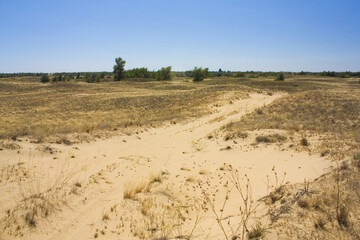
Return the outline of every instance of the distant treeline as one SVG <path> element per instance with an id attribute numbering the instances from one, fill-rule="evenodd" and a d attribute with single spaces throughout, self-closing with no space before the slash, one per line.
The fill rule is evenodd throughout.
<path id="1" fill-rule="evenodd" d="M 102 71 L 104 72 L 73 72 L 51 73 L 0 73 L 0 78 L 19 77 L 35 77 L 44 75 L 48 75 L 51 81 L 59 81 L 82 80 L 88 82 L 97 82 L 109 80 L 109 81 L 113 79 L 114 73 L 112 72 Z M 166 67 L 156 71 L 150 71 L 146 68 L 136 68 L 124 71 L 124 79 L 146 79 L 167 80 L 173 76 L 177 77 L 194 78 L 194 70 L 182 71 L 171 71 L 171 67 Z M 237 78 L 245 77 L 250 78 L 267 77 L 278 76 L 280 72 L 243 71 L 245 72 L 235 71 L 224 71 L 220 69 L 217 71 L 207 71 L 207 77 L 239 77 Z M 360 77 L 360 72 L 349 72 L 351 71 L 343 72 L 328 71 L 320 72 L 306 72 L 302 71 L 300 72 L 282 72 L 287 75 L 311 75 L 335 77 L 347 78 L 354 77 Z"/>

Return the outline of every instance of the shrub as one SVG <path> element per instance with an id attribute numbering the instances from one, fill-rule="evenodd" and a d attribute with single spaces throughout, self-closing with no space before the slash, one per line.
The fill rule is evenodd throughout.
<path id="1" fill-rule="evenodd" d="M 96 74 L 91 74 L 90 76 L 88 75 L 85 80 L 86 82 L 91 83 L 100 82 L 100 76 Z"/>
<path id="2" fill-rule="evenodd" d="M 157 73 L 157 80 L 171 80 L 171 66 L 167 67 L 166 68 L 164 67 L 160 69 Z"/>
<path id="3" fill-rule="evenodd" d="M 42 75 L 40 81 L 43 83 L 51 81 L 50 80 L 48 75 L 47 74 L 43 74 L 45 75 Z"/>
<path id="4" fill-rule="evenodd" d="M 276 77 L 275 81 L 284 81 L 285 79 L 285 77 L 283 73 L 281 73 Z"/>
<path id="5" fill-rule="evenodd" d="M 236 72 L 236 74 L 235 72 L 233 76 L 236 77 L 245 77 L 244 73 L 240 72 Z"/>
<path id="6" fill-rule="evenodd" d="M 310 145 L 307 139 L 306 138 L 302 138 L 301 141 L 301 145 L 304 146 L 309 146 Z"/>
<path id="7" fill-rule="evenodd" d="M 263 142 L 264 143 L 272 143 L 285 141 L 287 138 L 287 137 L 276 133 L 276 134 L 265 135 L 261 135 L 256 137 L 256 142 L 259 143 Z"/>
<path id="8" fill-rule="evenodd" d="M 126 73 L 126 77 L 129 78 L 151 78 L 151 74 L 152 75 L 148 70 L 147 68 L 135 68 L 131 70 L 127 70 Z"/>
<path id="9" fill-rule="evenodd" d="M 193 71 L 193 81 L 196 82 L 203 81 L 208 75 L 208 68 L 206 68 L 204 69 L 195 67 Z"/>

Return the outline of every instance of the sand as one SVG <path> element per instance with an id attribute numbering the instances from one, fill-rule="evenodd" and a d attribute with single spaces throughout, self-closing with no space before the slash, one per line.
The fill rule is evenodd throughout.
<path id="1" fill-rule="evenodd" d="M 136 216 L 141 216 L 137 208 L 141 201 L 124 200 L 123 193 L 126 186 L 149 178 L 149 175 L 162 173 L 164 180 L 154 185 L 153 194 L 167 191 L 174 198 L 183 203 L 200 200 L 202 195 L 196 181 L 207 182 L 206 191 L 214 195 L 216 209 L 220 209 L 225 195 L 225 187 L 228 181 L 225 164 L 239 170 L 239 175 L 243 181 L 246 174 L 251 184 L 254 202 L 281 184 L 302 182 L 306 180 L 311 180 L 326 172 L 332 163 L 317 155 L 312 155 L 305 151 L 296 151 L 288 147 L 289 143 L 277 144 L 253 144 L 256 135 L 275 131 L 265 130 L 249 132 L 249 138 L 225 141 L 218 132 L 221 127 L 236 120 L 260 107 L 286 95 L 282 93 L 271 94 L 252 93 L 247 99 L 235 100 L 225 99 L 222 105 L 212 106 L 210 115 L 179 124 L 169 124 L 163 127 L 147 129 L 134 134 L 117 136 L 106 139 L 99 139 L 93 142 L 68 145 L 60 144 L 36 144 L 24 139 L 18 143 L 21 147 L 20 151 L 4 149 L 0 154 L 0 170 L 14 164 L 14 175 L 26 175 L 21 182 L 20 177 L 4 178 L 0 185 L 0 204 L 3 218 L 7 209 L 13 208 L 24 195 L 31 191 L 48 188 L 60 176 L 71 176 L 68 185 L 79 183 L 81 187 L 70 189 L 66 196 L 67 203 L 61 206 L 61 210 L 51 215 L 44 221 L 40 221 L 35 229 L 23 232 L 22 239 L 85 239 L 94 238 L 119 239 L 137 239 L 130 231 L 132 223 L 136 225 Z M 193 239 L 223 239 L 223 234 L 215 221 L 213 213 L 209 210 L 192 235 Z M 233 192 L 224 211 L 224 216 L 235 215 L 238 210 L 239 200 Z M 2 237 L 6 239 L 15 238 L 4 233 Z M 194 220 L 194 212 L 189 211 L 189 215 Z M 188 225 L 182 230 L 187 231 L 192 227 Z M 109 215 L 109 220 L 103 219 L 105 214 Z"/>

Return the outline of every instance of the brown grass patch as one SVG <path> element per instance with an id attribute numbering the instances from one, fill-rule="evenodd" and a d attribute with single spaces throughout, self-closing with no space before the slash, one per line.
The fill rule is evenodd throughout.
<path id="1" fill-rule="evenodd" d="M 245 130 L 266 129 L 304 130 L 309 130 L 319 132 L 341 133 L 360 140 L 360 91 L 355 90 L 349 91 L 312 91 L 296 93 L 278 100 L 262 109 L 264 114 L 252 113 L 242 118 L 239 122 L 233 123 L 227 126 L 227 130 L 231 132 L 241 132 Z"/>
<path id="2" fill-rule="evenodd" d="M 182 81 L 160 82 L 131 82 L 127 81 L 117 82 L 106 82 L 94 84 L 79 82 L 63 82 L 44 84 L 37 82 L 29 82 L 26 78 L 0 79 L 0 82 L 0 132 L 0 138 L 6 138 L 22 136 L 31 136 L 41 139 L 56 134 L 83 133 L 91 133 L 101 130 L 111 130 L 135 126 L 148 126 L 169 121 L 178 121 L 192 117 L 198 117 L 207 113 L 207 106 L 217 101 L 224 92 L 230 90 L 240 90 L 244 88 L 231 83 L 224 83 L 219 85 L 211 84 L 200 84 L 186 83 Z"/>

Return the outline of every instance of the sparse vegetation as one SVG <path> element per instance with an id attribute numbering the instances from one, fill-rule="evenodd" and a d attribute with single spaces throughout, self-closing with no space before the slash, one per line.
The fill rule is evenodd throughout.
<path id="1" fill-rule="evenodd" d="M 278 81 L 284 81 L 285 79 L 285 77 L 283 73 L 280 73 L 276 78 L 275 80 Z"/>
<path id="2" fill-rule="evenodd" d="M 258 114 L 252 113 L 245 117 L 241 121 L 232 124 L 228 126 L 228 130 L 233 132 L 258 129 L 278 129 L 293 130 L 297 131 L 302 130 L 308 130 L 320 132 L 336 133 L 340 132 L 345 135 L 352 138 L 360 136 L 359 131 L 357 127 L 360 123 L 360 95 L 358 90 L 352 90 L 351 93 L 344 91 L 311 91 L 292 94 L 285 98 L 266 107 L 262 114 Z"/>
<path id="3" fill-rule="evenodd" d="M 180 121 L 190 117 L 198 117 L 207 113 L 208 104 L 218 100 L 226 89 L 237 89 L 241 91 L 243 87 L 225 83 L 218 85 L 207 84 L 206 86 L 189 84 L 184 84 L 180 81 L 170 84 L 166 82 L 135 82 L 123 81 L 115 83 L 111 82 L 100 82 L 96 84 L 84 84 L 76 82 L 64 82 L 46 85 L 40 84 L 21 84 L 27 79 L 12 80 L 2 79 L 0 83 L 0 93 L 1 97 L 0 106 L 0 138 L 28 136 L 40 139 L 55 135 L 66 140 L 66 134 L 71 133 L 93 134 L 103 130 L 112 131 L 116 129 L 122 131 L 129 127 L 150 126 L 158 125 L 168 121 Z"/>
<path id="4" fill-rule="evenodd" d="M 256 139 L 257 143 L 268 143 L 281 142 L 286 140 L 287 138 L 288 137 L 275 133 L 277 134 L 273 134 L 257 136 Z"/>
<path id="5" fill-rule="evenodd" d="M 248 227 L 250 219 L 254 216 L 256 210 L 260 204 L 255 202 L 252 197 L 252 190 L 250 181 L 245 173 L 245 182 L 242 181 L 238 170 L 231 167 L 231 165 L 224 165 L 224 169 L 226 168 L 228 171 L 228 177 L 232 185 L 233 186 L 226 186 L 226 194 L 221 205 L 220 211 L 216 209 L 214 200 L 212 200 L 209 193 L 205 190 L 203 185 L 198 181 L 198 185 L 204 197 L 205 202 L 208 204 L 211 211 L 214 215 L 217 223 L 221 230 L 225 239 L 240 239 L 244 240 L 247 235 L 247 239 L 256 239 L 265 235 L 265 228 L 259 223 L 252 231 L 248 232 Z M 239 212 L 236 213 L 238 218 L 237 223 L 232 226 L 228 220 L 226 224 L 228 217 L 223 215 L 226 207 L 229 200 L 230 189 L 234 189 L 238 194 L 240 201 L 237 201 Z M 230 230 L 227 230 L 229 226 Z"/>
<path id="6" fill-rule="evenodd" d="M 112 235 L 128 228 L 130 235 L 141 239 L 191 239 L 196 236 L 195 230 L 208 211 L 214 215 L 216 222 L 225 239 L 264 239 L 268 233 L 273 231 L 281 237 L 304 239 L 305 234 L 320 239 L 330 239 L 334 236 L 350 239 L 358 238 L 359 228 L 356 217 L 360 214 L 358 209 L 360 156 L 359 151 L 359 91 L 356 87 L 348 88 L 354 79 L 345 79 L 341 82 L 331 77 L 315 77 L 304 74 L 297 76 L 286 73 L 286 81 L 273 81 L 274 74 L 247 73 L 239 79 L 233 78 L 233 73 L 222 71 L 217 72 L 221 77 L 208 79 L 195 84 L 189 83 L 189 79 L 176 79 L 170 82 L 165 81 L 151 82 L 151 78 L 161 75 L 175 76 L 167 67 L 163 73 L 150 72 L 145 68 L 124 71 L 120 82 L 110 82 L 111 75 L 91 74 L 80 74 L 55 73 L 57 84 L 39 84 L 40 74 L 24 84 L 18 79 L 1 79 L 0 137 L 7 140 L 0 143 L 0 151 L 21 151 L 22 135 L 37 137 L 36 143 L 42 142 L 42 151 L 57 160 L 63 148 L 71 148 L 70 160 L 82 160 L 82 155 L 77 153 L 75 140 L 62 134 L 76 132 L 90 134 L 123 130 L 132 126 L 151 126 L 165 122 L 176 123 L 183 119 L 218 111 L 216 101 L 220 99 L 233 107 L 236 96 L 246 96 L 246 92 L 257 90 L 267 97 L 278 94 L 272 90 L 286 90 L 289 94 L 270 105 L 257 108 L 239 121 L 226 126 L 220 138 L 216 131 L 208 133 L 205 137 L 188 139 L 190 149 L 182 150 L 183 157 L 191 159 L 176 166 L 178 173 L 168 177 L 166 171 L 149 175 L 147 179 L 125 183 L 123 190 L 123 199 L 115 205 L 99 214 L 98 219 L 102 227 L 97 226 L 93 238 Z M 252 189 L 246 170 L 240 177 L 239 171 L 226 164 L 230 160 L 225 159 L 210 169 L 203 162 L 197 161 L 196 157 L 207 153 L 222 137 L 224 142 L 216 150 L 229 150 L 228 156 L 242 148 L 245 152 L 263 148 L 259 143 L 278 143 L 273 146 L 284 152 L 288 146 L 293 151 L 307 151 L 314 157 L 313 150 L 323 160 L 336 158 L 337 169 L 314 180 L 297 185 L 283 184 L 285 180 L 279 180 L 273 166 L 274 182 L 267 175 L 267 191 L 265 196 L 258 201 L 252 198 Z M 85 181 L 74 180 L 64 188 L 59 187 L 24 195 L 15 207 L 9 208 L 3 221 L 11 236 L 20 236 L 24 231 L 16 228 L 35 230 L 43 220 L 61 210 L 67 201 L 66 194 L 81 200 L 85 206 L 88 200 L 83 194 L 88 186 L 93 188 L 117 186 L 115 178 L 126 179 L 128 173 L 139 169 L 122 169 L 127 173 L 114 171 L 109 179 L 105 170 L 97 171 L 88 177 L 85 173 Z M 26 178 L 32 174 L 21 163 L 0 169 L 0 184 Z M 270 222 L 265 224 L 255 213 L 260 204 L 269 209 Z M 57 149 L 46 142 L 48 136 L 53 136 L 59 134 L 54 142 L 68 144 Z M 133 163 L 148 169 L 150 160 L 137 160 Z M 97 84 L 78 83 L 75 78 L 90 82 L 96 79 Z M 233 214 L 228 214 L 234 202 L 239 204 Z M 206 179 L 210 179 L 214 182 L 223 178 L 227 181 L 218 181 L 214 187 Z M 140 139 L 141 134 L 135 129 L 132 137 Z M 219 123 L 227 117 L 220 116 L 212 123 Z M 116 222 L 116 229 L 107 229 L 113 221 Z M 343 148 L 331 144 L 340 142 L 344 144 Z M 220 195 L 224 194 L 223 202 L 217 202 Z M 188 73 L 195 78 L 196 72 Z M 194 200 L 202 193 L 203 198 Z M 227 191 L 221 193 L 221 186 Z M 234 96 L 226 96 L 230 91 Z M 179 189 L 185 192 L 174 193 Z"/>
<path id="7" fill-rule="evenodd" d="M 4 216 L 0 225 L 3 231 L 11 235 L 15 232 L 15 236 L 20 236 L 29 229 L 33 229 L 37 227 L 40 222 L 52 215 L 59 212 L 63 206 L 67 204 L 67 199 L 66 195 L 67 188 L 71 188 L 71 184 L 69 184 L 74 173 L 66 173 L 65 168 L 53 179 L 51 183 L 47 182 L 45 186 L 43 182 L 27 182 L 21 189 L 21 197 L 12 208 L 7 210 L 5 216 Z"/>

